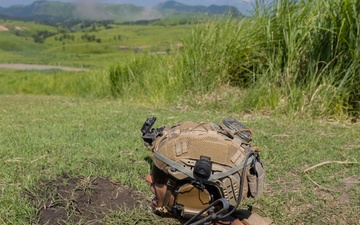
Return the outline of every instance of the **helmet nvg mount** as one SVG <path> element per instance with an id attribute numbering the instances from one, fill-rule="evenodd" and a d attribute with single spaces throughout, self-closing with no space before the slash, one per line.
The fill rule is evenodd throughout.
<path id="1" fill-rule="evenodd" d="M 251 147 L 252 132 L 245 126 L 233 118 L 226 118 L 218 125 L 214 123 L 185 122 L 169 128 L 164 127 L 152 128 L 156 120 L 156 116 L 147 119 L 141 129 L 143 140 L 148 149 L 152 151 L 153 169 L 160 171 L 162 173 L 157 172 L 154 176 L 166 176 L 167 190 L 163 206 L 157 207 L 154 213 L 161 214 L 166 214 L 188 220 L 185 224 L 202 224 L 218 220 L 228 216 L 238 207 L 244 196 L 256 197 L 261 191 L 265 177 L 264 170 L 256 171 L 259 167 L 263 169 L 259 157 L 257 149 Z M 171 193 L 175 199 L 172 208 L 167 207 Z M 255 183 L 249 177 L 256 175 Z M 230 205 L 235 206 L 229 210 Z"/>

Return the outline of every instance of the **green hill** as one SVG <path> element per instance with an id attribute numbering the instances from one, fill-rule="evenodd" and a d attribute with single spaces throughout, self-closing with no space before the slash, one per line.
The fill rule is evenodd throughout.
<path id="1" fill-rule="evenodd" d="M 230 6 L 220 6 L 212 5 L 208 7 L 204 6 L 192 6 L 172 1 L 163 2 L 152 8 L 147 8 L 138 6 L 131 4 L 106 4 L 100 3 L 96 4 L 84 3 L 72 3 L 40 1 L 37 1 L 29 5 L 17 5 L 6 8 L 0 8 L 0 18 L 15 18 L 30 21 L 45 22 L 53 24 L 57 21 L 80 19 L 105 20 L 135 21 L 138 20 L 147 20 L 163 18 L 171 18 L 198 17 L 211 16 L 231 13 L 236 16 L 240 15 L 239 11 L 234 7 Z"/>
<path id="2" fill-rule="evenodd" d="M 68 17 L 73 16 L 73 5 L 69 3 L 53 2 L 41 1 L 37 1 L 33 3 L 34 4 L 24 6 L 22 5 L 17 5 L 7 8 L 0 9 L 1 14 L 2 14 L 14 17 L 29 17 L 43 15 L 50 15 L 55 17 L 59 16 Z"/>
<path id="3" fill-rule="evenodd" d="M 155 8 L 160 11 L 164 12 L 165 11 L 169 11 L 198 13 L 204 13 L 209 15 L 226 14 L 230 14 L 228 13 L 238 16 L 239 12 L 236 7 L 232 6 L 223 5 L 221 6 L 213 5 L 207 6 L 209 7 L 199 5 L 197 6 L 192 6 L 181 3 L 174 1 L 169 1 L 162 3 L 158 4 Z"/>

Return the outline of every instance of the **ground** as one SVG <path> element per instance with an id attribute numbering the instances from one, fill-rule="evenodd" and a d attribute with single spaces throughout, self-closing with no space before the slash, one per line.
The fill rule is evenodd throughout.
<path id="1" fill-rule="evenodd" d="M 80 68 L 75 68 L 59 66 L 45 65 L 24 64 L 0 64 L 0 68 L 12 69 L 23 70 L 46 70 L 55 69 L 67 71 L 86 71 L 86 69 Z"/>
<path id="2" fill-rule="evenodd" d="M 130 210 L 145 203 L 146 199 L 141 192 L 130 189 L 129 187 L 120 185 L 105 178 L 92 178 L 88 177 L 70 178 L 67 174 L 63 174 L 62 176 L 52 181 L 40 182 L 35 189 L 27 192 L 26 195 L 38 210 L 37 220 L 32 224 L 68 224 L 69 222 L 72 224 L 78 223 L 95 225 L 104 223 L 106 216 L 110 214 L 115 210 Z"/>

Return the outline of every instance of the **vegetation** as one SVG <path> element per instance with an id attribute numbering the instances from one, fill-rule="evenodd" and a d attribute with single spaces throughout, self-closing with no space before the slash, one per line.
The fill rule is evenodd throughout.
<path id="1" fill-rule="evenodd" d="M 28 198 L 24 198 L 24 192 L 36 193 L 38 181 L 56 180 L 63 172 L 72 177 L 109 177 L 113 180 L 137 189 L 149 196 L 152 196 L 144 179 L 150 167 L 146 159 L 151 154 L 142 143 L 140 129 L 146 118 L 153 115 L 158 117 L 155 127 L 163 125 L 170 126 L 185 120 L 220 122 L 221 118 L 228 116 L 237 118 L 254 130 L 254 145 L 260 147 L 262 160 L 265 164 L 267 172 L 267 185 L 264 194 L 258 199 L 248 199 L 242 203 L 241 207 L 246 208 L 246 204 L 252 204 L 258 213 L 272 218 L 278 224 L 356 224 L 359 220 L 359 195 L 360 187 L 358 183 L 360 165 L 355 163 L 360 161 L 359 149 L 360 141 L 358 136 L 360 129 L 359 124 L 350 125 L 289 118 L 280 118 L 256 115 L 248 116 L 221 112 L 190 110 L 180 110 L 176 107 L 160 108 L 128 103 L 126 104 L 119 100 L 99 100 L 68 97 L 25 95 L 0 95 L 1 108 L 0 115 L 0 181 L 0 221 L 4 224 L 27 224 L 31 221 L 36 224 L 37 213 L 43 206 L 35 209 Z M 166 221 L 150 215 L 149 211 L 136 210 L 129 213 L 118 211 L 106 218 L 106 224 L 177 224 L 174 220 Z M 344 164 L 331 163 L 320 166 L 306 173 L 318 184 L 316 185 L 305 175 L 304 170 L 326 161 L 338 161 Z M 39 204 L 47 199 L 38 199 Z"/>
<path id="2" fill-rule="evenodd" d="M 0 81 L 3 85 L 0 89 L 0 94 L 19 94 L 52 95 L 77 96 L 87 98 L 103 98 L 110 95 L 110 87 L 107 76 L 97 72 L 91 72 L 87 71 L 81 72 L 64 72 L 57 69 L 40 71 L 29 70 L 17 71 L 15 74 L 14 70 L 4 70 L 0 70 Z"/>
<path id="3" fill-rule="evenodd" d="M 142 71 L 135 73 L 131 71 L 139 71 L 138 65 L 149 59 L 138 59 L 135 63 L 111 70 L 111 77 L 120 76 L 124 90 L 119 89 L 125 96 L 130 88 L 137 93 L 144 93 L 143 98 L 155 102 L 174 102 L 201 105 L 205 108 L 213 106 L 225 110 L 268 110 L 282 114 L 296 114 L 300 116 L 331 117 L 342 119 L 352 116 L 358 117 L 360 93 L 358 43 L 358 35 L 360 24 L 358 13 L 359 4 L 355 1 L 343 1 L 333 0 L 320 3 L 316 1 L 291 1 L 279 0 L 273 8 L 259 5 L 252 18 L 240 20 L 233 19 L 217 20 L 204 26 L 200 26 L 185 40 L 183 50 L 169 58 L 150 60 L 152 71 L 145 64 Z M 150 90 L 144 91 L 144 87 L 157 87 Z M 154 67 L 153 62 L 159 65 Z"/>
<path id="4" fill-rule="evenodd" d="M 168 14 L 167 18 L 168 17 L 172 15 L 176 15 L 176 11 L 180 15 L 187 11 L 187 16 L 185 17 L 194 17 L 194 15 L 198 17 L 200 16 L 193 13 L 201 13 L 202 16 L 209 15 L 222 15 L 226 14 L 228 15 L 230 14 L 236 16 L 240 16 L 239 10 L 235 7 L 234 6 L 222 5 L 224 6 L 210 5 L 209 7 L 203 6 L 191 6 L 174 1 L 166 1 L 162 3 L 160 3 L 154 8 L 158 9 L 164 13 L 162 14 Z M 186 16 L 181 16 L 184 17 Z"/>
<path id="5" fill-rule="evenodd" d="M 103 71 L 108 69 L 111 65 L 122 64 L 136 56 L 148 53 L 165 52 L 169 52 L 174 44 L 180 43 L 183 38 L 191 29 L 193 25 L 189 24 L 174 26 L 161 25 L 158 20 L 156 25 L 121 25 L 98 22 L 89 23 L 85 21 L 71 27 L 62 26 L 56 27 L 41 25 L 28 22 L 0 20 L 0 26 L 4 26 L 9 31 L 2 31 L 0 38 L 0 48 L 2 56 L 0 59 L 0 63 L 15 63 L 20 62 L 24 63 L 39 64 L 56 65 L 86 68 Z M 172 23 L 169 19 L 163 23 Z M 178 20 L 171 21 L 176 24 Z M 41 40 L 41 42 L 35 42 L 35 40 Z M 43 34 L 53 34 L 51 36 Z"/>
<path id="6" fill-rule="evenodd" d="M 68 24 L 76 20 L 107 20 L 126 21 L 147 20 L 163 18 L 187 18 L 210 17 L 226 13 L 230 13 L 237 16 L 243 16 L 239 13 L 238 9 L 232 6 L 219 6 L 213 5 L 208 7 L 204 6 L 192 6 L 186 5 L 172 1 L 160 4 L 153 8 L 147 8 L 130 4 L 109 4 L 97 2 L 62 2 L 36 1 L 29 5 L 17 5 L 6 8 L 0 8 L 0 18 L 7 19 L 21 19 L 27 21 L 32 21 L 49 25 L 56 26 L 64 24 Z"/>
<path id="7" fill-rule="evenodd" d="M 357 33 L 359 29 L 358 4 L 354 1 L 343 1 L 333 0 L 319 4 L 314 1 L 298 1 L 279 0 L 275 6 L 265 6 L 259 1 L 253 17 L 241 19 L 224 17 L 213 20 L 197 20 L 196 24 L 188 21 L 183 25 L 172 26 L 174 22 L 180 24 L 183 20 L 153 20 L 148 23 L 143 22 L 119 25 L 110 21 L 102 22 L 82 22 L 76 25 L 35 29 L 12 30 L 17 38 L 9 39 L 11 34 L 1 35 L 0 46 L 9 57 L 3 57 L 1 61 L 14 62 L 25 56 L 27 62 L 74 66 L 86 68 L 99 68 L 110 67 L 109 72 L 112 96 L 121 96 L 132 101 L 135 92 L 137 102 L 165 105 L 186 105 L 196 108 L 211 108 L 231 111 L 259 111 L 307 117 L 325 117 L 343 120 L 359 117 L 359 79 L 357 79 L 359 67 Z M 44 53 L 34 59 L 28 56 L 40 50 Z M 7 27 L 16 27 L 13 22 L 4 21 Z M 146 54 L 159 52 L 173 54 L 161 55 Z M 38 45 L 31 43 L 33 41 L 44 43 Z M 25 27 L 30 23 L 22 23 Z"/>
<path id="8" fill-rule="evenodd" d="M 158 116 L 157 125 L 172 125 L 185 120 L 218 122 L 224 117 L 235 117 L 254 130 L 254 144 L 261 148 L 261 156 L 267 170 L 267 185 L 264 194 L 258 199 L 246 199 L 240 207 L 251 204 L 259 214 L 270 217 L 278 224 L 359 224 L 359 212 L 360 139 L 359 112 L 360 87 L 359 54 L 360 5 L 354 0 L 305 1 L 278 0 L 274 6 L 267 6 L 258 1 L 252 17 L 242 19 L 225 17 L 213 19 L 171 19 L 131 22 L 97 21 L 68 22 L 57 27 L 7 19 L 0 22 L 9 31 L 2 31 L 0 37 L 0 63 L 20 63 L 53 65 L 82 68 L 83 71 L 0 69 L 0 224 L 37 224 L 39 213 L 46 200 L 39 197 L 36 208 L 25 193 L 36 194 L 39 182 L 55 180 L 64 173 L 72 177 L 106 177 L 140 191 L 150 197 L 151 193 L 144 179 L 149 167 L 146 157 L 150 154 L 142 144 L 139 129 L 147 116 Z M 146 210 L 138 209 L 130 212 L 120 210 L 106 216 L 106 224 L 176 224 L 173 220 L 159 219 Z M 78 213 L 70 208 L 68 213 Z M 35 43 L 37 37 L 43 38 Z"/>

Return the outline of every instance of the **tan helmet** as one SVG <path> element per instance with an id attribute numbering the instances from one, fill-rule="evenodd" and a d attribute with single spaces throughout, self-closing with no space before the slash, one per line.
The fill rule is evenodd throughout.
<path id="1" fill-rule="evenodd" d="M 203 211 L 213 202 L 219 199 L 226 199 L 229 204 L 237 207 L 244 196 L 252 196 L 255 192 L 255 196 L 261 190 L 249 191 L 249 181 L 248 176 L 254 166 L 254 162 L 259 158 L 256 149 L 251 148 L 250 144 L 252 135 L 250 130 L 236 120 L 231 118 L 224 119 L 219 125 L 214 123 L 192 122 L 190 121 L 181 123 L 170 128 L 163 127 L 146 131 L 145 127 L 151 127 L 157 118 L 153 117 L 148 119 L 145 123 L 142 129 L 144 141 L 148 148 L 152 153 L 152 159 L 155 167 L 163 172 L 171 181 L 169 184 L 174 187 L 173 193 L 175 196 L 175 209 L 167 209 L 172 210 L 180 209 L 180 216 L 186 216 L 190 217 L 199 213 L 204 216 L 210 213 Z"/>

